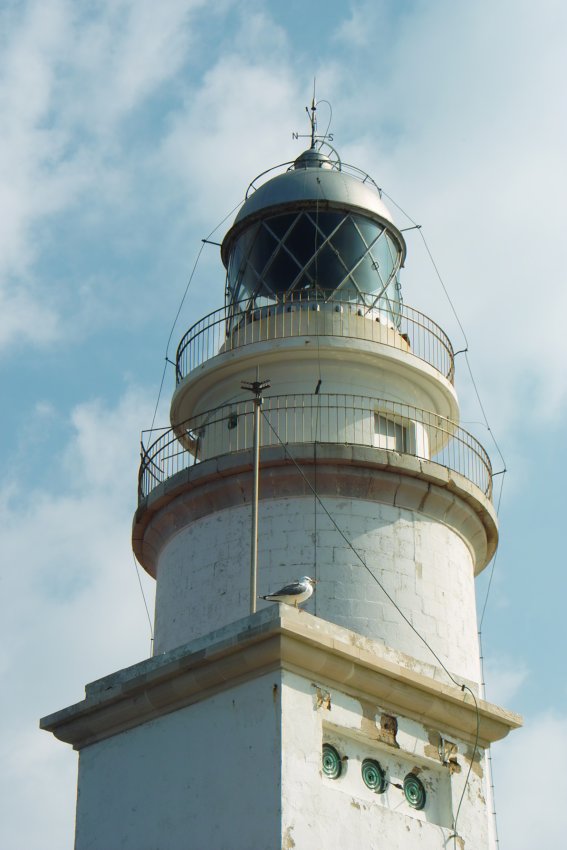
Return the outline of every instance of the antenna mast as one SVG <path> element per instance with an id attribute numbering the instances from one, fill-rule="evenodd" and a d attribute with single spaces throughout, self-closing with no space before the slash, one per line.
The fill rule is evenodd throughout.
<path id="1" fill-rule="evenodd" d="M 305 107 L 307 114 L 308 114 L 311 126 L 311 146 L 312 150 L 315 146 L 316 132 L 317 125 L 316 118 L 316 103 L 315 96 L 316 78 L 314 78 L 313 94 L 311 108 Z"/>
<path id="2" fill-rule="evenodd" d="M 292 139 L 310 138 L 311 142 L 310 146 L 313 151 L 316 147 L 316 142 L 324 143 L 333 141 L 333 133 L 328 132 L 330 127 L 332 116 L 332 109 L 330 103 L 326 100 L 319 101 L 319 103 L 324 103 L 328 105 L 330 112 L 329 124 L 325 133 L 321 134 L 317 134 L 317 120 L 316 115 L 317 109 L 316 90 L 316 79 L 314 78 L 313 92 L 311 106 L 306 106 L 305 110 L 307 114 L 310 125 L 310 135 L 292 131 Z M 334 154 L 338 157 L 335 150 Z"/>

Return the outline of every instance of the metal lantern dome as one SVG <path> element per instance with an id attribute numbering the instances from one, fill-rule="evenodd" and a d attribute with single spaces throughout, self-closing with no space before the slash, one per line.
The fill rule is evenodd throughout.
<path id="1" fill-rule="evenodd" d="M 385 312 L 396 325 L 399 321 L 401 295 L 398 275 L 405 258 L 406 248 L 403 236 L 394 224 L 377 186 L 367 174 L 341 162 L 336 153 L 332 158 L 313 146 L 298 157 L 287 170 L 256 187 L 263 174 L 252 182 L 243 205 L 222 243 L 221 254 L 227 273 L 227 301 L 235 317 L 252 309 L 291 300 L 306 299 L 321 302 L 349 302 Z"/>

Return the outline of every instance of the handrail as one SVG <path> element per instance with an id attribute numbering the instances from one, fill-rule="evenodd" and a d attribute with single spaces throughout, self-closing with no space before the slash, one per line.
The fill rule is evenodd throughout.
<path id="1" fill-rule="evenodd" d="M 382 198 L 382 190 L 370 175 L 359 168 L 344 162 L 340 159 L 336 161 L 330 160 L 325 164 L 333 171 L 343 171 L 354 177 L 362 183 L 370 183 Z M 271 167 L 262 172 L 251 181 L 247 189 L 245 196 L 245 201 L 264 184 L 262 183 L 258 186 L 255 185 L 261 178 L 276 171 L 283 169 L 287 172 L 294 171 L 296 160 L 291 160 Z M 285 173 L 283 170 L 279 173 Z"/>
<path id="2" fill-rule="evenodd" d="M 427 316 L 404 304 L 396 306 L 395 323 L 390 312 L 381 302 L 375 306 L 336 300 L 325 300 L 321 293 L 287 293 L 275 303 L 251 307 L 248 300 L 229 305 L 212 312 L 193 325 L 182 338 L 177 349 L 176 364 L 176 379 L 178 383 L 199 366 L 220 354 L 258 342 L 298 336 L 334 336 L 362 339 L 379 342 L 410 353 L 429 364 L 452 383 L 454 376 L 454 353 L 450 340 L 443 330 Z"/>
<path id="3" fill-rule="evenodd" d="M 489 499 L 492 495 L 492 468 L 488 454 L 474 437 L 454 422 L 431 412 L 393 401 L 346 394 L 297 394 L 265 397 L 263 403 L 263 410 L 271 427 L 265 423 L 262 432 L 262 447 L 291 443 L 320 443 L 364 446 L 430 461 L 462 475 L 476 486 Z M 139 482 L 139 499 L 144 499 L 159 485 L 180 471 L 220 455 L 248 450 L 252 447 L 253 431 L 253 399 L 246 399 L 203 412 L 172 429 L 162 429 L 155 438 L 155 430 L 143 433 Z"/>

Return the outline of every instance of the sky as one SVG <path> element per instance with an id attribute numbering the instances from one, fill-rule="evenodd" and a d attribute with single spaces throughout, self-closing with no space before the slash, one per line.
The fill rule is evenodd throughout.
<path id="1" fill-rule="evenodd" d="M 552 789 L 562 787 L 567 753 L 567 697 L 562 620 L 566 588 L 563 540 L 567 459 L 567 377 L 564 324 L 567 308 L 563 253 L 567 134 L 564 82 L 567 77 L 567 6 L 559 0 L 396 0 L 365 2 L 236 0 L 73 0 L 4 0 L 0 5 L 0 462 L 0 601 L 4 638 L 1 645 L 0 846 L 16 850 L 71 850 L 74 831 L 76 753 L 38 728 L 38 718 L 82 699 L 85 683 L 148 657 L 151 630 L 139 581 L 152 615 L 153 580 L 137 572 L 130 549 L 140 432 L 151 424 L 165 362 L 190 324 L 223 304 L 224 272 L 216 247 L 206 245 L 167 345 L 203 237 L 220 240 L 252 177 L 302 151 L 291 131 L 308 132 L 305 112 L 316 76 L 318 97 L 332 103 L 332 132 L 342 159 L 363 169 L 421 226 L 451 303 L 416 231 L 407 231 L 408 257 L 402 279 L 404 301 L 435 319 L 468 356 L 482 404 L 481 410 L 462 355 L 457 356 L 456 382 L 464 425 L 490 450 L 496 472 L 500 514 L 501 542 L 496 561 L 477 581 L 488 699 L 524 714 L 525 726 L 492 749 L 496 806 L 501 850 L 562 846 L 563 828 Z M 165 425 L 175 375 L 168 365 L 156 421 Z M 399 227 L 409 221 L 391 204 Z M 320 103 L 320 124 L 326 124 L 326 104 Z"/>

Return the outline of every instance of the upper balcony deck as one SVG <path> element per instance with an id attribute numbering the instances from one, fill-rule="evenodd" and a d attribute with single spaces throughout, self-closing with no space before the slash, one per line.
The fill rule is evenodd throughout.
<path id="1" fill-rule="evenodd" d="M 364 447 L 375 451 L 377 461 L 385 466 L 401 464 L 412 469 L 412 475 L 423 475 L 424 464 L 429 470 L 440 467 L 469 481 L 489 501 L 492 496 L 492 469 L 489 456 L 477 440 L 454 422 L 427 411 L 388 400 L 341 394 L 273 395 L 263 400 L 262 449 L 277 446 L 314 444 Z M 140 504 L 158 487 L 185 469 L 223 456 L 250 451 L 253 443 L 253 400 L 245 399 L 206 411 L 173 428 L 143 432 L 139 481 L 139 498 Z"/>
<path id="2" fill-rule="evenodd" d="M 272 304 L 250 307 L 248 302 L 242 302 L 221 308 L 209 314 L 191 327 L 183 337 L 178 347 L 176 359 L 176 380 L 178 384 L 200 366 L 217 356 L 256 343 L 295 337 L 340 337 L 380 343 L 408 353 L 428 364 L 452 384 L 454 377 L 454 352 L 450 340 L 443 330 L 427 316 L 411 307 L 404 305 L 397 306 L 395 315 L 380 304 L 373 306 L 334 299 L 329 301 L 321 295 L 294 292 L 286 294 Z"/>

